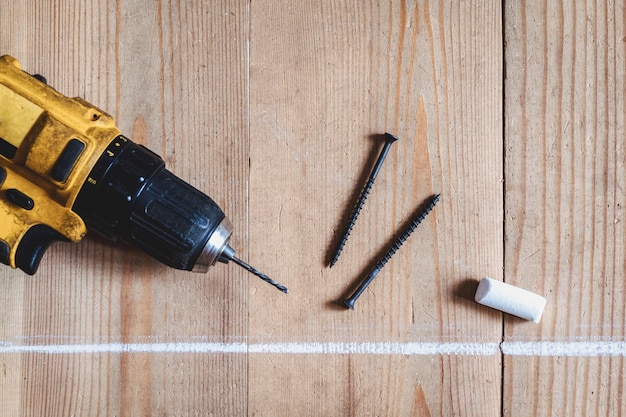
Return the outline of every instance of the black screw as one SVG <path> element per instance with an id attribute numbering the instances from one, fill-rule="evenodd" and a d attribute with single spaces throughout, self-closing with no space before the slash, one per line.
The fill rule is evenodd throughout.
<path id="1" fill-rule="evenodd" d="M 342 250 L 345 245 L 355 223 L 366 199 L 370 191 L 383 163 L 392 144 L 399 139 L 399 138 L 389 133 L 385 133 L 386 140 L 377 161 L 363 190 L 348 223 L 341 240 L 330 263 L 330 267 L 334 266 L 338 259 Z"/>
<path id="2" fill-rule="evenodd" d="M 440 199 L 440 194 L 437 194 L 418 215 L 414 218 L 401 236 L 394 242 L 389 250 L 381 259 L 352 295 L 344 301 L 345 306 L 351 309 L 354 309 L 354 304 L 356 301 L 386 264 L 412 233 L 434 207 Z"/>

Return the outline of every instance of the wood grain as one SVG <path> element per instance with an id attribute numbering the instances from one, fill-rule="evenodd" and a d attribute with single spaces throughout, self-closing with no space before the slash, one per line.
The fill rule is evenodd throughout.
<path id="1" fill-rule="evenodd" d="M 506 184 L 505 249 L 506 281 L 546 295 L 548 304 L 541 326 L 525 325 L 506 319 L 505 339 L 516 341 L 620 341 L 625 335 L 624 281 L 626 277 L 624 199 L 624 87 L 625 49 L 623 4 L 567 2 L 510 2 L 505 9 L 506 57 Z M 620 356 L 612 358 L 506 358 L 504 415 L 529 415 L 624 415 L 626 407 L 622 397 L 624 378 L 624 359 Z"/>
<path id="2" fill-rule="evenodd" d="M 499 3 L 489 2 L 467 5 L 421 2 L 362 3 L 357 9 L 348 2 L 287 4 L 280 2 L 253 2 L 251 8 L 250 84 L 251 127 L 250 259 L 270 266 L 268 271 L 292 290 L 287 298 L 259 282 L 251 282 L 250 310 L 264 313 L 249 315 L 250 342 L 316 342 L 499 341 L 501 334 L 500 316 L 474 307 L 463 288 L 483 275 L 502 276 L 502 199 L 501 12 Z M 256 415 L 331 415 L 413 415 L 416 402 L 436 415 L 495 415 L 500 411 L 499 356 L 484 358 L 425 358 L 293 356 L 256 355 L 249 358 L 250 410 Z M 442 193 L 441 203 L 397 253 L 350 312 L 337 303 L 353 289 L 401 227 L 433 193 Z M 328 269 L 328 253 L 337 240 L 382 144 L 380 135 L 387 130 L 402 138 L 393 145 L 337 265 Z M 424 401 L 413 399 L 418 386 L 422 386 Z M 465 389 L 476 386 L 475 396 Z"/>
<path id="3" fill-rule="evenodd" d="M 246 241 L 248 157 L 247 73 L 248 3 L 165 2 L 40 2 L 18 1 L 0 5 L 0 50 L 18 58 L 26 71 L 44 74 L 50 84 L 68 96 L 80 96 L 115 115 L 119 127 L 134 140 L 150 147 L 166 160 L 168 168 L 214 198 L 235 223 L 239 241 Z M 219 342 L 240 341 L 247 331 L 247 274 L 235 267 L 219 266 L 206 276 L 169 270 L 133 249 L 111 244 L 91 235 L 78 245 L 54 245 L 47 253 L 36 277 L 32 278 L 6 268 L 1 269 L 0 292 L 9 302 L 2 304 L 2 344 L 66 344 L 145 343 L 204 340 Z M 2 367 L 0 415 L 12 416 L 97 415 L 242 415 L 246 409 L 247 358 L 243 355 L 213 354 L 59 354 L 28 353 L 2 356 Z"/>
<path id="4" fill-rule="evenodd" d="M 42 73 L 63 94 L 81 96 L 114 114 L 122 130 L 161 154 L 172 170 L 215 198 L 236 224 L 233 244 L 244 258 L 290 286 L 288 298 L 233 267 L 216 268 L 206 277 L 170 271 L 130 248 L 121 248 L 92 236 L 79 245 L 56 245 L 48 252 L 37 278 L 4 268 L 0 270 L 0 335 L 3 346 L 211 341 L 216 342 L 499 342 L 502 316 L 469 302 L 476 279 L 486 274 L 514 284 L 545 294 L 550 301 L 541 326 L 506 318 L 505 341 L 620 341 L 624 339 L 625 224 L 624 219 L 624 4 L 505 2 L 504 28 L 499 3 L 445 4 L 441 2 L 367 2 L 357 9 L 345 2 L 288 5 L 280 3 L 129 2 L 7 2 L 0 4 L 0 50 L 18 57 L 28 71 Z M 0 357 L 0 415 L 406 415 L 624 415 L 624 357 L 504 357 L 504 369 L 498 356 L 315 355 L 198 353 L 125 353 L 105 354 L 3 353 Z M 437 191 L 444 195 L 440 205 L 384 270 L 352 313 L 336 307 L 336 301 L 350 292 L 397 230 L 424 199 Z M 400 136 L 337 266 L 329 271 L 325 262 L 379 147 L 376 137 L 386 129 Z M 505 206 L 502 197 L 502 122 L 505 126 Z M 502 29 L 505 34 L 506 89 L 503 102 Z"/>

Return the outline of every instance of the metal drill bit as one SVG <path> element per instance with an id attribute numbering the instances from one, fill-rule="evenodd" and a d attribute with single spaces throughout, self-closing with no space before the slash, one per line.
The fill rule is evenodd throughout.
<path id="1" fill-rule="evenodd" d="M 239 259 L 235 256 L 231 256 L 230 260 L 231 260 L 237 264 L 258 277 L 264 281 L 272 285 L 284 293 L 288 293 L 288 289 L 284 286 L 269 277 L 250 265 Z"/>

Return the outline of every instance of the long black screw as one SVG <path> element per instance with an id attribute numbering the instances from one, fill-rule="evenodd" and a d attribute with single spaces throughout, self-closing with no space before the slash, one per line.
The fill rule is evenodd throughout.
<path id="1" fill-rule="evenodd" d="M 392 144 L 399 139 L 399 138 L 389 133 L 385 133 L 386 140 L 377 161 L 363 190 L 354 210 L 351 215 L 349 222 L 345 230 L 341 240 L 330 263 L 330 267 L 334 266 L 338 259 L 342 250 L 345 245 L 354 225 L 365 202 L 376 178 Z"/>
<path id="2" fill-rule="evenodd" d="M 427 205 L 424 210 L 419 213 L 411 222 L 402 235 L 394 242 L 389 250 L 381 259 L 352 295 L 344 301 L 345 306 L 351 309 L 354 309 L 354 304 L 380 271 L 403 244 L 434 207 L 440 199 L 440 194 L 436 194 Z"/>

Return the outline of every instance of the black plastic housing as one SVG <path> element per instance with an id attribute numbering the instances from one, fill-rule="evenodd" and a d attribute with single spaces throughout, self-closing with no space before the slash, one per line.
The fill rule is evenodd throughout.
<path id="1" fill-rule="evenodd" d="M 88 228 L 110 239 L 123 241 L 139 248 L 166 265 L 179 269 L 192 270 L 208 240 L 226 215 L 212 199 L 165 169 L 164 160 L 148 149 L 120 135 L 111 143 L 93 168 L 89 178 L 82 187 L 73 207 L 74 211 L 82 217 Z"/>

